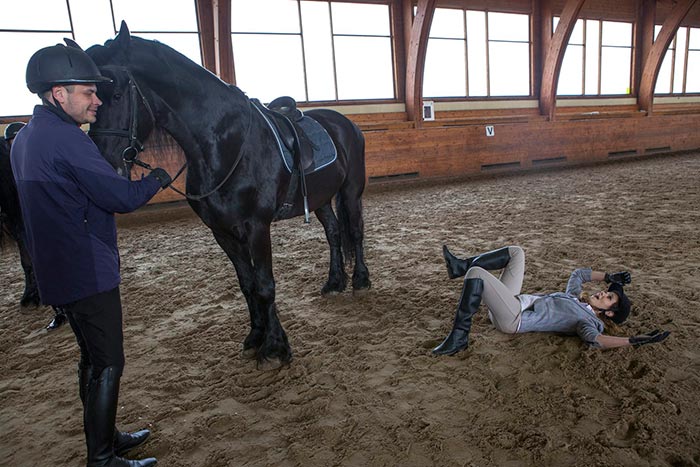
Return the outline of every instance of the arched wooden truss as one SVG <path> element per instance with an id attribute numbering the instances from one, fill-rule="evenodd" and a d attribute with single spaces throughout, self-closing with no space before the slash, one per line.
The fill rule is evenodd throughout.
<path id="1" fill-rule="evenodd" d="M 532 0 L 531 8 L 535 15 L 535 24 L 540 26 L 539 37 L 542 48 L 536 49 L 534 58 L 536 91 L 539 102 L 540 114 L 551 120 L 555 117 L 557 84 L 567 43 L 586 0 L 566 0 L 556 29 L 551 36 L 552 0 Z M 665 52 L 682 22 L 697 0 L 675 0 L 672 12 L 665 20 L 657 40 L 653 41 L 655 11 L 657 2 L 653 0 L 638 0 L 638 20 L 635 35 L 635 68 L 642 71 L 635 74 L 633 89 L 637 90 L 638 108 L 651 114 L 653 105 L 653 91 Z M 405 100 L 407 119 L 420 128 L 422 120 L 420 111 L 422 99 L 423 78 L 429 31 L 435 9 L 439 6 L 438 0 L 392 0 L 391 5 L 393 16 L 402 16 L 396 24 L 404 24 L 405 57 L 397 57 L 399 64 L 405 64 L 405 80 L 399 80 Z M 202 35 L 203 65 L 229 83 L 235 83 L 230 19 L 231 9 L 231 0 L 196 0 L 199 27 Z"/>

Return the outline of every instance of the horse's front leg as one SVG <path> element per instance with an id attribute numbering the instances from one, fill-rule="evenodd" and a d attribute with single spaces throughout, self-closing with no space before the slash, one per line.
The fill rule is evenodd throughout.
<path id="1" fill-rule="evenodd" d="M 272 260 L 270 230 L 270 224 L 260 221 L 251 221 L 249 225 L 249 247 L 250 255 L 253 261 L 255 278 L 255 288 L 254 293 L 265 324 L 265 333 L 263 342 L 257 353 L 258 365 L 259 369 L 268 370 L 278 368 L 290 362 L 292 358 L 292 354 L 285 331 L 278 319 L 275 300 L 275 285 L 272 268 Z"/>
<path id="2" fill-rule="evenodd" d="M 317 217 L 323 225 L 328 243 L 330 248 L 330 261 L 328 282 L 323 286 L 321 291 L 322 295 L 332 294 L 336 294 L 344 291 L 347 283 L 347 276 L 344 269 L 341 247 L 341 236 L 338 221 L 329 202 L 315 211 Z"/>
<path id="3" fill-rule="evenodd" d="M 240 288 L 246 300 L 250 316 L 250 331 L 243 343 L 242 356 L 246 358 L 255 358 L 259 349 L 264 341 L 265 331 L 265 320 L 259 308 L 257 300 L 254 294 L 255 288 L 255 274 L 251 258 L 250 259 L 249 250 L 243 242 L 229 233 L 216 232 L 212 231 L 217 242 L 227 255 L 234 266 L 239 283 Z"/>

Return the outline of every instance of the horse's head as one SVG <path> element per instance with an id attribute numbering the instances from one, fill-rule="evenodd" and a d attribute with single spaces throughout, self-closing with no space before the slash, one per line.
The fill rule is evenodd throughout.
<path id="1" fill-rule="evenodd" d="M 112 79 L 112 83 L 98 86 L 98 96 L 103 104 L 99 107 L 96 122 L 91 125 L 89 133 L 103 156 L 117 171 L 120 175 L 129 177 L 131 168 L 134 163 L 138 164 L 138 155 L 143 149 L 143 143 L 154 129 L 155 119 L 150 105 L 145 94 L 129 69 L 125 67 L 108 65 L 100 68 L 102 74 Z"/>
<path id="2" fill-rule="evenodd" d="M 129 47 L 131 39 L 126 24 L 122 23 L 120 32 L 115 39 L 107 42 L 105 46 L 93 46 L 86 51 L 97 64 L 102 74 L 111 79 L 112 83 L 98 85 L 98 97 L 103 101 L 98 110 L 97 121 L 91 125 L 89 133 L 103 156 L 117 171 L 120 175 L 129 177 L 131 168 L 134 163 L 138 164 L 138 153 L 143 150 L 143 143 L 154 129 L 155 119 L 150 103 L 142 85 L 138 83 L 129 65 Z"/>

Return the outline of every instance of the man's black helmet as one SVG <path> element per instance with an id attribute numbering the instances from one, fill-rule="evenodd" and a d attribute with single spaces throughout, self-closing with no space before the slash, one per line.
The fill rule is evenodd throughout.
<path id="1" fill-rule="evenodd" d="M 43 93 L 55 85 L 68 84 L 111 82 L 109 78 L 102 76 L 97 66 L 85 51 L 74 47 L 67 47 L 61 44 L 40 49 L 29 60 L 26 72 L 26 85 L 32 93 Z"/>
<path id="2" fill-rule="evenodd" d="M 4 140 L 8 141 L 12 140 L 21 129 L 25 126 L 25 122 L 12 122 L 6 126 L 4 133 Z"/>

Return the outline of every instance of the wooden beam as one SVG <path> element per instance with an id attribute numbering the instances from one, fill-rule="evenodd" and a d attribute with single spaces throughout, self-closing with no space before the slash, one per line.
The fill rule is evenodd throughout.
<path id="1" fill-rule="evenodd" d="M 654 36 L 656 13 L 656 0 L 640 0 L 637 4 L 638 9 L 636 22 L 634 28 L 634 37 L 633 42 L 634 46 L 632 87 L 631 91 L 632 95 L 638 95 L 644 63 L 650 52 L 654 41 Z"/>
<path id="2" fill-rule="evenodd" d="M 653 99 L 654 91 L 660 68 L 667 49 L 675 36 L 681 23 L 691 9 L 698 0 L 677 0 L 671 14 L 666 18 L 658 35 L 645 61 L 642 73 L 638 98 L 638 108 L 647 112 L 647 115 L 651 115 L 653 108 Z"/>
<path id="3" fill-rule="evenodd" d="M 532 0 L 532 48 L 531 54 L 532 56 L 532 81 L 533 95 L 538 97 L 541 89 L 544 56 L 551 38 L 551 0 Z"/>
<path id="4" fill-rule="evenodd" d="M 214 14 L 212 0 L 196 0 L 195 5 L 196 7 L 197 21 L 199 32 L 200 45 L 202 64 L 205 68 L 213 73 L 217 74 L 217 65 L 215 45 Z"/>
<path id="5" fill-rule="evenodd" d="M 436 0 L 418 0 L 416 15 L 412 22 L 408 52 L 406 71 L 406 107 L 408 119 L 414 121 L 417 128 L 422 126 L 422 96 L 423 78 L 428 37 L 433 16 L 435 9 Z"/>
<path id="6" fill-rule="evenodd" d="M 214 5 L 217 21 L 216 25 L 218 48 L 218 76 L 227 83 L 236 84 L 231 29 L 231 0 L 212 0 Z"/>
<path id="7" fill-rule="evenodd" d="M 390 6 L 391 31 L 394 42 L 393 52 L 394 56 L 394 68 L 395 96 L 399 99 L 405 96 L 406 60 L 406 48 L 405 31 L 406 33 L 404 7 L 405 3 L 411 4 L 402 0 L 392 0 Z"/>
<path id="8" fill-rule="evenodd" d="M 540 113 L 548 118 L 548 120 L 553 120 L 555 111 L 556 101 L 556 92 L 559 76 L 564 55 L 569 40 L 576 23 L 579 13 L 585 0 L 567 0 L 562 12 L 561 17 L 548 48 L 546 53 L 542 76 L 542 83 L 539 101 Z"/>

